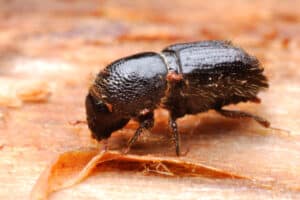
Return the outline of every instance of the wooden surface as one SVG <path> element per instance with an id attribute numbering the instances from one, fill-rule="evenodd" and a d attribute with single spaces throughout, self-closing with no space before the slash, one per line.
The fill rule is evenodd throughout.
<path id="1" fill-rule="evenodd" d="M 194 116 L 188 116 L 179 120 L 179 128 L 182 135 L 182 150 L 190 149 L 188 154 L 180 159 L 191 162 L 200 163 L 256 179 L 259 184 L 230 179 L 218 179 L 199 177 L 170 177 L 146 175 L 140 172 L 117 170 L 94 174 L 85 181 L 69 189 L 55 193 L 50 199 L 203 199 L 300 199 L 300 69 L 300 0 L 290 0 L 216 1 L 177 0 L 167 1 L 62 1 L 18 0 L 14 1 L 0 0 L 0 178 L 0 199 L 28 199 L 33 186 L 41 173 L 58 154 L 76 149 L 98 146 L 91 138 L 86 125 L 71 126 L 70 122 L 85 119 L 84 98 L 94 74 L 114 59 L 142 51 L 159 51 L 167 45 L 178 42 L 211 39 L 220 39 L 231 40 L 259 58 L 263 64 L 270 82 L 270 89 L 260 94 L 261 104 L 241 104 L 230 107 L 258 114 L 270 120 L 273 127 L 289 130 L 289 135 L 285 132 L 272 129 L 265 129 L 250 120 L 232 120 L 223 118 L 212 111 Z M 151 154 L 158 157 L 175 156 L 173 145 L 170 141 L 166 122 L 167 116 L 166 111 L 158 111 L 156 125 L 151 133 L 145 133 L 132 149 L 131 154 L 147 155 Z M 111 149 L 120 150 L 134 131 L 136 124 L 131 123 L 126 128 L 113 134 L 109 144 Z M 271 190 L 260 186 L 264 183 L 271 186 Z"/>

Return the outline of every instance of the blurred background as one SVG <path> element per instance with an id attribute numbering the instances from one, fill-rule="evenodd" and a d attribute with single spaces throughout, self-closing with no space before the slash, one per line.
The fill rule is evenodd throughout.
<path id="1" fill-rule="evenodd" d="M 261 198 L 293 199 L 299 197 L 300 179 L 300 69 L 300 0 L 221 0 L 172 0 L 168 1 L 154 0 L 149 1 L 143 0 L 131 1 L 123 0 L 0 0 L 0 199 L 27 199 L 32 187 L 39 175 L 53 157 L 59 153 L 75 148 L 95 146 L 86 125 L 72 126 L 70 122 L 85 120 L 84 99 L 90 84 L 97 72 L 111 62 L 121 57 L 144 51 L 159 51 L 169 44 L 201 40 L 229 40 L 256 56 L 261 60 L 270 82 L 270 90 L 259 95 L 262 100 L 261 105 L 243 104 L 238 107 L 260 115 L 270 120 L 273 127 L 289 130 L 289 137 L 284 131 L 266 130 L 249 121 L 233 121 L 220 117 L 213 112 L 197 116 L 188 116 L 180 121 L 183 149 L 189 146 L 194 147 L 186 158 L 245 175 L 273 181 L 278 188 L 272 191 L 248 187 L 240 183 L 230 182 L 222 183 L 211 180 L 186 179 L 178 180 L 173 179 L 169 180 L 159 177 L 144 177 L 139 174 L 130 176 L 126 173 L 118 179 L 110 179 L 109 175 L 92 179 L 78 187 L 56 194 L 53 199 L 69 198 L 74 199 L 95 199 L 109 195 L 113 199 L 138 197 L 147 200 L 147 195 L 155 193 L 160 199 L 185 199 L 203 196 L 209 198 L 222 198 L 231 199 L 237 195 L 246 199 Z M 133 151 L 139 153 L 165 153 L 173 156 L 172 144 L 168 143 L 165 125 L 166 115 L 165 111 L 161 111 L 153 134 L 158 138 L 163 137 L 162 145 L 154 141 L 147 142 L 147 134 Z M 111 147 L 117 149 L 124 144 L 135 129 L 134 123 L 111 138 Z M 177 193 L 167 189 L 169 185 L 182 187 Z M 127 186 L 129 179 L 137 191 Z"/>

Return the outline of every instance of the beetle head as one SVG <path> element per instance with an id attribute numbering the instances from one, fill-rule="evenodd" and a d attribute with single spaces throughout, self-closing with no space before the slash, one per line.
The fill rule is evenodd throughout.
<path id="1" fill-rule="evenodd" d="M 86 98 L 85 107 L 86 105 L 87 122 L 89 127 L 92 132 L 92 137 L 99 141 L 103 139 L 109 138 L 112 132 L 117 130 L 121 128 L 126 125 L 129 120 L 125 118 L 125 119 L 113 112 L 111 112 L 111 109 L 101 100 L 94 97 L 89 93 Z"/>

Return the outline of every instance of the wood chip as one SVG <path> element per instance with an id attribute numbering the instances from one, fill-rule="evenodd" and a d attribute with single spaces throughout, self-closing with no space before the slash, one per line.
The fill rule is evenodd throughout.
<path id="1" fill-rule="evenodd" d="M 102 171 L 108 170 L 112 171 L 114 170 L 137 171 L 146 174 L 150 174 L 170 177 L 174 176 L 181 177 L 199 176 L 217 179 L 239 179 L 252 180 L 251 178 L 226 171 L 202 164 L 184 161 L 176 157 L 158 157 L 149 155 L 144 156 L 124 154 L 114 151 L 99 152 L 96 150 L 82 150 L 66 152 L 58 156 L 42 174 L 36 183 L 32 191 L 31 196 L 31 200 L 46 200 L 51 193 L 70 187 L 81 182 L 98 169 Z"/>

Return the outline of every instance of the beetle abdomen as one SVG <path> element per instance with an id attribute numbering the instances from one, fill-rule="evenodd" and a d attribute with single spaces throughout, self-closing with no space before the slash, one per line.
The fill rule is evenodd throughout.
<path id="1" fill-rule="evenodd" d="M 183 83 L 180 89 L 176 89 L 169 97 L 166 103 L 167 108 L 174 104 L 178 104 L 176 110 L 181 111 L 176 115 L 181 116 L 185 114 L 192 114 L 206 111 L 210 109 L 218 109 L 225 105 L 237 103 L 242 101 L 255 100 L 258 92 L 263 88 L 268 87 L 267 78 L 262 74 L 263 69 L 260 65 L 259 61 L 254 57 L 246 53 L 243 49 L 235 47 L 230 42 L 216 41 L 206 41 L 204 42 L 180 44 L 169 46 L 163 51 L 176 55 L 178 64 L 178 70 L 183 76 Z"/>
<path id="2" fill-rule="evenodd" d="M 178 64 L 179 64 L 183 74 L 193 73 L 194 70 L 199 70 L 203 71 L 212 69 L 215 70 L 233 69 L 236 70 L 247 68 L 260 68 L 258 60 L 254 57 L 246 53 L 243 49 L 233 46 L 230 42 L 222 41 L 204 41 L 202 42 L 192 43 L 188 43 L 173 45 L 167 48 L 163 51 L 171 51 L 175 53 L 178 58 Z"/>
<path id="3" fill-rule="evenodd" d="M 186 84 L 183 88 L 183 95 L 186 97 L 187 111 L 190 114 L 206 111 L 210 109 L 219 109 L 223 106 L 251 100 L 255 100 L 258 92 L 262 89 L 268 87 L 266 78 L 262 74 L 262 70 L 245 70 L 241 70 L 237 73 L 232 70 L 228 70 L 220 71 L 217 73 L 209 73 L 209 71 L 206 73 L 194 73 L 193 75 L 189 75 L 185 76 Z"/>

